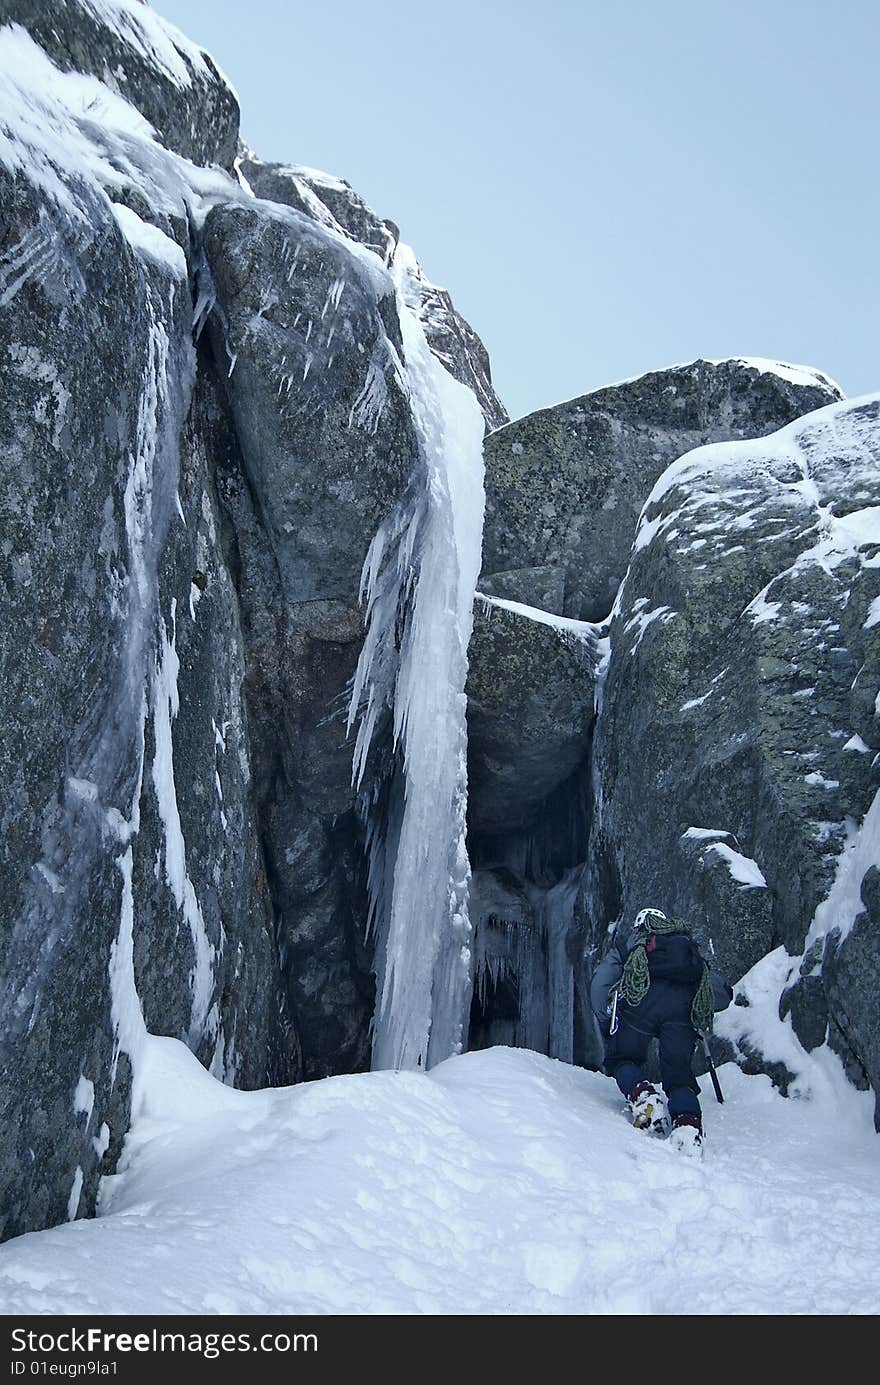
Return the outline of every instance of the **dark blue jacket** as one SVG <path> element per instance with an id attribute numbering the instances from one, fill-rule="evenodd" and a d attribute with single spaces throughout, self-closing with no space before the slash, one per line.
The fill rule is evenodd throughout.
<path id="1" fill-rule="evenodd" d="M 620 979 L 626 959 L 637 944 L 644 939 L 644 931 L 631 930 L 627 937 L 619 927 L 610 948 L 593 975 L 590 990 L 591 1006 L 603 1030 L 607 1030 L 607 1015 L 610 993 Z M 710 968 L 709 973 L 713 991 L 716 1012 L 725 1009 L 734 997 L 732 989 L 717 970 Z"/>

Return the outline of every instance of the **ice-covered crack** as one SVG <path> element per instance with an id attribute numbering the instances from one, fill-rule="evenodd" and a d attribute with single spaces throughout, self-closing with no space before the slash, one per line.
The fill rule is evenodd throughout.
<path id="1" fill-rule="evenodd" d="M 141 1071 L 141 1058 L 147 1034 L 141 1001 L 137 990 L 134 965 L 134 911 L 132 838 L 139 832 L 145 744 L 146 699 L 142 696 L 138 716 L 138 770 L 128 816 L 124 817 L 118 810 L 110 810 L 105 816 L 108 833 L 125 847 L 115 860 L 122 877 L 119 930 L 110 950 L 109 967 L 111 1016 L 114 1032 L 114 1048 L 109 1081 L 114 1082 L 121 1052 L 128 1054 L 132 1073 L 132 1108 L 136 1107 L 136 1090 Z"/>
<path id="2" fill-rule="evenodd" d="M 154 578 L 151 560 L 151 549 L 154 472 L 158 445 L 160 408 L 167 404 L 168 335 L 155 310 L 151 288 L 146 285 L 146 306 L 149 324 L 148 339 L 149 357 L 139 400 L 135 439 L 136 447 L 131 459 L 124 499 L 125 518 L 135 599 L 142 619 L 152 599 Z"/>
<path id="3" fill-rule="evenodd" d="M 388 397 L 388 375 L 389 369 L 401 386 L 406 390 L 406 379 L 396 351 L 383 332 L 380 332 L 373 347 L 364 384 L 350 411 L 348 422 L 349 427 L 358 427 L 371 434 L 376 434 Z"/>
<path id="4" fill-rule="evenodd" d="M 147 1033 L 135 977 L 134 942 L 133 841 L 140 829 L 140 803 L 144 770 L 147 703 L 143 685 L 148 628 L 155 616 L 157 547 L 153 503 L 162 414 L 168 404 L 169 338 L 156 308 L 151 286 L 145 281 L 145 309 L 148 323 L 147 356 L 138 404 L 134 450 L 130 457 L 124 496 L 124 510 L 129 572 L 127 591 L 125 677 L 133 702 L 135 722 L 133 736 L 138 769 L 127 815 L 112 806 L 104 811 L 106 834 L 123 848 L 115 860 L 122 877 L 119 930 L 110 950 L 109 969 L 114 1048 L 110 1077 L 113 1084 L 121 1052 L 128 1054 L 132 1072 L 133 1091 L 139 1079 L 140 1060 Z M 77 796 L 93 802 L 99 798 L 96 784 L 77 777 L 69 781 Z M 174 291 L 171 285 L 169 307 L 169 318 Z"/>
<path id="5" fill-rule="evenodd" d="M 215 948 L 209 939 L 202 911 L 187 868 L 185 843 L 176 792 L 174 776 L 172 722 L 179 709 L 178 679 L 179 659 L 176 650 L 176 601 L 172 601 L 171 612 L 172 632 L 170 640 L 163 620 L 160 631 L 160 653 L 153 682 L 153 710 L 155 745 L 152 776 L 159 813 L 164 827 L 164 856 L 165 878 L 172 891 L 177 908 L 181 910 L 191 935 L 194 957 L 190 978 L 192 1001 L 189 1034 L 190 1043 L 196 1046 L 206 1032 L 216 1036 L 219 1020 L 217 1008 L 211 1006 L 214 983 Z"/>
<path id="6" fill-rule="evenodd" d="M 861 897 L 861 884 L 868 870 L 880 862 L 880 793 L 878 791 L 860 824 L 851 818 L 847 818 L 845 844 L 837 859 L 834 881 L 828 894 L 817 908 L 804 945 L 804 953 L 818 940 L 833 932 L 838 935 L 838 945 L 848 937 L 857 917 L 864 909 Z"/>
<path id="7" fill-rule="evenodd" d="M 186 871 L 173 784 L 171 720 L 177 709 L 177 656 L 157 609 L 157 562 L 165 530 L 157 515 L 170 514 L 177 483 L 176 460 L 166 454 L 167 447 L 176 447 L 180 421 L 170 397 L 169 380 L 171 345 L 150 282 L 144 278 L 144 305 L 148 325 L 146 361 L 139 397 L 134 441 L 123 498 L 128 557 L 128 571 L 124 675 L 133 714 L 132 739 L 137 760 L 137 772 L 128 811 L 104 808 L 105 833 L 120 850 L 115 862 L 122 878 L 119 929 L 110 950 L 109 971 L 114 1047 L 110 1076 L 112 1084 L 122 1052 L 128 1055 L 132 1074 L 132 1109 L 139 1104 L 143 1053 L 149 1038 L 136 982 L 134 959 L 135 900 L 134 895 L 134 841 L 140 831 L 140 806 L 145 766 L 145 731 L 149 705 L 144 683 L 149 679 L 156 749 L 152 771 L 161 817 L 166 830 L 166 867 L 173 888 L 179 881 L 180 861 Z M 196 960 L 193 970 L 193 1019 L 191 1040 L 200 1038 L 205 1027 L 204 947 L 196 946 Z M 99 802 L 98 787 L 92 780 L 74 776 L 67 782 L 78 798 L 88 802 Z M 150 676 L 147 670 L 157 620 L 161 634 L 161 651 Z M 175 283 L 168 283 L 167 321 L 172 321 Z M 182 892 L 190 904 L 185 884 Z"/>

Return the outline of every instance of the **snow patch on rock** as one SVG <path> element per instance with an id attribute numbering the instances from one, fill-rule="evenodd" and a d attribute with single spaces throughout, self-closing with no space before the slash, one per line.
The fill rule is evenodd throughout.
<path id="1" fill-rule="evenodd" d="M 743 855 L 722 842 L 716 840 L 704 850 L 704 855 L 715 854 L 724 861 L 732 877 L 741 888 L 767 888 L 767 882 L 762 872 L 754 860 Z"/>
<path id="2" fill-rule="evenodd" d="M 534 606 L 477 592 L 476 598 L 484 609 L 489 611 L 493 609 L 502 610 L 523 618 L 555 629 L 562 635 L 574 638 L 585 643 L 594 643 L 600 636 L 607 624 L 583 621 L 556 615 Z"/>
<path id="3" fill-rule="evenodd" d="M 149 259 L 165 268 L 177 278 L 186 278 L 188 273 L 185 255 L 179 245 L 157 227 L 147 222 L 131 209 L 123 204 L 114 202 L 110 205 L 117 222 L 128 243 L 139 256 Z"/>

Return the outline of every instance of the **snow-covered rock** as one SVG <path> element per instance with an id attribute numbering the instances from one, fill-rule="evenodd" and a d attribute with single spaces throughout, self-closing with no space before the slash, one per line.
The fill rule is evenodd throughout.
<path id="1" fill-rule="evenodd" d="M 129 1117 L 131 975 L 149 1024 L 186 1040 L 213 1071 L 245 1086 L 264 1082 L 284 1044 L 277 993 L 278 964 L 251 795 L 242 686 L 244 655 L 208 440 L 199 420 L 212 390 L 197 379 L 188 262 L 202 192 L 239 194 L 229 177 L 188 164 L 160 142 L 200 159 L 221 159 L 238 126 L 234 97 L 209 63 L 141 4 L 3 6 L 0 31 L 0 260 L 3 498 L 0 772 L 4 818 L 0 875 L 6 907 L 0 970 L 1 1142 L 4 1191 L 0 1235 L 91 1210 L 100 1174 L 117 1160 Z M 89 1111 L 75 1105 L 75 1093 L 84 1080 L 94 1089 Z"/>
<path id="2" fill-rule="evenodd" d="M 208 53 L 186 38 L 176 27 L 157 14 L 145 0 L 0 0 L 0 26 L 16 25 L 28 33 L 60 71 L 73 76 L 84 96 L 86 89 L 80 75 L 96 79 L 103 91 L 121 99 L 149 122 L 163 146 L 198 164 L 215 164 L 231 169 L 237 146 L 239 114 L 235 93 Z M 94 87 L 82 107 L 98 123 L 105 97 Z M 16 64 L 18 78 L 25 76 L 20 65 Z"/>
<path id="3" fill-rule="evenodd" d="M 654 531 L 646 522 L 636 538 L 641 508 L 665 467 L 700 441 L 759 436 L 839 395 L 836 387 L 819 373 L 759 360 L 691 363 L 627 381 L 521 419 L 491 434 L 486 441 L 487 508 L 480 589 L 469 682 L 471 856 L 483 872 L 476 894 L 482 940 L 477 949 L 503 968 L 508 981 L 481 989 L 474 1031 L 494 1033 L 513 1007 L 516 1034 L 545 1032 L 540 1014 L 561 1006 L 575 1030 L 568 1049 L 589 1062 L 598 1042 L 587 1007 L 578 1004 L 584 943 L 601 939 L 592 892 L 602 894 L 601 919 L 618 917 L 617 865 L 589 848 L 591 818 L 603 798 L 605 769 L 592 754 L 596 708 L 604 695 L 608 629 L 578 618 L 606 619 L 635 542 L 642 547 Z M 647 584 L 613 628 L 614 648 L 627 650 L 636 707 L 627 706 L 607 750 L 608 764 L 629 763 L 628 716 L 637 716 L 642 674 L 637 652 L 674 621 L 675 611 L 658 584 Z M 729 846 L 708 853 L 704 843 L 699 853 L 704 879 L 718 873 L 715 890 L 732 896 L 742 931 L 754 934 L 757 957 L 770 939 L 768 894 L 743 891 L 735 871 L 758 871 Z M 530 945 L 511 946 L 491 923 L 497 871 L 522 902 L 520 914 L 534 922 Z M 557 946 L 567 983 L 551 982 L 539 956 L 553 956 Z M 541 933 L 550 917 L 558 944 Z M 639 856 L 651 857 L 654 846 L 648 838 Z"/>
<path id="4" fill-rule="evenodd" d="M 606 618 L 626 569 L 639 512 L 654 482 L 674 459 L 703 443 L 760 436 L 840 397 L 840 389 L 820 373 L 764 361 L 734 360 L 713 362 L 700 360 L 609 386 L 519 419 L 488 437 L 486 447 L 486 519 L 481 590 L 535 605 L 533 569 L 555 570 L 560 589 L 556 613 L 590 621 Z"/>
<path id="5" fill-rule="evenodd" d="M 650 903 L 693 919 L 731 981 L 743 976 L 781 942 L 792 959 L 785 985 L 800 990 L 782 1003 L 809 1048 L 829 1034 L 856 1080 L 880 1088 L 876 1051 L 877 934 L 860 892 L 880 850 L 876 821 L 877 755 L 852 751 L 854 740 L 880 751 L 876 720 L 880 651 L 869 617 L 880 583 L 880 396 L 820 409 L 763 440 L 706 446 L 686 454 L 664 472 L 648 497 L 610 631 L 611 654 L 596 737 L 596 775 L 602 789 L 591 842 L 592 869 L 608 883 L 594 894 L 596 941 L 610 920 Z M 672 614 L 635 638 L 632 613 L 660 604 Z"/>

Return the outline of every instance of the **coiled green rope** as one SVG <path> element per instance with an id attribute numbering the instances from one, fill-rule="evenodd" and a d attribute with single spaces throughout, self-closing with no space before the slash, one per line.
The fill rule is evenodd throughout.
<path id="1" fill-rule="evenodd" d="M 651 912 L 647 921 L 645 938 L 637 943 L 627 958 L 617 990 L 621 999 L 634 1008 L 640 1004 L 649 990 L 651 982 L 646 944 L 651 934 L 684 934 L 690 937 L 690 928 L 682 920 L 668 919 L 660 913 Z M 696 1029 L 711 1033 L 714 1022 L 714 996 L 707 963 L 703 960 L 701 977 L 691 1006 L 691 1021 Z"/>

